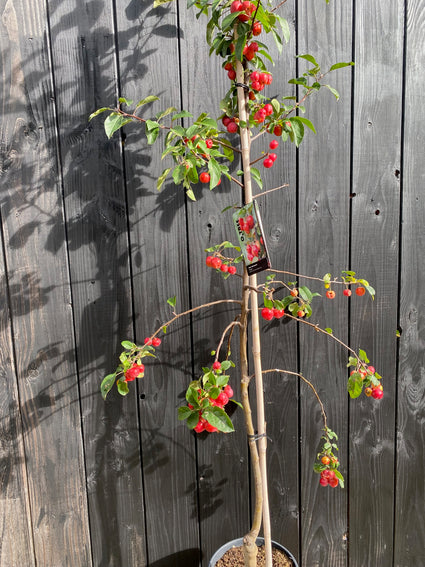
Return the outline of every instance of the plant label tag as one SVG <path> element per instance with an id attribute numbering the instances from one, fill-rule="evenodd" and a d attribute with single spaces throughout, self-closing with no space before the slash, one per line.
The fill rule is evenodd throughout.
<path id="1" fill-rule="evenodd" d="M 244 206 L 233 214 L 233 218 L 239 242 L 249 276 L 267 269 L 271 266 L 266 244 L 257 202 L 254 201 Z"/>

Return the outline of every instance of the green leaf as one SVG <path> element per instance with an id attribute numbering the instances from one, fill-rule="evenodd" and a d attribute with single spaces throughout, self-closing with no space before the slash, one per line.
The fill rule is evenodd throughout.
<path id="1" fill-rule="evenodd" d="M 135 108 L 136 109 L 146 104 L 148 104 L 157 100 L 160 98 L 154 95 L 149 95 L 149 96 L 143 99 L 138 102 Z"/>
<path id="2" fill-rule="evenodd" d="M 240 35 L 237 40 L 236 42 L 235 49 L 235 58 L 240 61 L 242 61 L 243 57 L 243 49 L 245 45 L 246 41 L 246 36 L 244 35 Z"/>
<path id="3" fill-rule="evenodd" d="M 349 66 L 353 66 L 354 64 L 354 62 L 339 62 L 341 63 L 337 63 L 331 66 L 329 70 L 330 72 L 335 70 Z"/>
<path id="4" fill-rule="evenodd" d="M 287 82 L 291 85 L 301 85 L 304 87 L 308 86 L 307 85 L 307 79 L 304 77 L 298 77 L 295 79 L 291 79 Z"/>
<path id="5" fill-rule="evenodd" d="M 277 116 L 279 114 L 281 106 L 280 105 L 279 101 L 276 99 L 272 99 L 271 102 L 271 104 L 274 110 L 274 112 Z"/>
<path id="6" fill-rule="evenodd" d="M 366 290 L 368 291 L 372 298 L 373 300 L 375 296 L 375 289 L 371 286 L 369 285 L 365 285 Z"/>
<path id="7" fill-rule="evenodd" d="M 217 184 L 219 181 L 221 177 L 221 168 L 217 161 L 212 157 L 211 156 L 208 162 L 208 169 L 210 176 L 210 189 L 212 189 L 217 186 Z"/>
<path id="8" fill-rule="evenodd" d="M 330 334 L 334 333 L 333 332 L 332 329 L 327 327 L 328 328 L 323 329 L 326 330 L 324 331 Z"/>
<path id="9" fill-rule="evenodd" d="M 193 201 L 196 201 L 196 198 L 194 193 L 192 189 L 188 189 L 186 192 L 187 196 Z"/>
<path id="10" fill-rule="evenodd" d="M 197 424 L 199 420 L 199 414 L 197 411 L 193 411 L 192 415 L 188 417 L 187 422 L 186 422 L 188 427 L 191 429 L 193 429 Z"/>
<path id="11" fill-rule="evenodd" d="M 349 394 L 352 399 L 359 397 L 362 392 L 362 387 L 363 387 L 361 375 L 357 373 L 353 373 L 355 374 L 351 375 L 348 381 L 347 387 Z"/>
<path id="12" fill-rule="evenodd" d="M 335 96 L 336 100 L 339 100 L 340 96 L 337 90 L 329 85 L 328 84 L 324 84 L 323 86 L 329 89 L 331 93 Z"/>
<path id="13" fill-rule="evenodd" d="M 125 340 L 126 341 L 122 341 L 121 344 L 125 349 L 130 350 L 136 347 L 136 346 L 133 342 Z"/>
<path id="14" fill-rule="evenodd" d="M 119 379 L 117 382 L 117 388 L 120 395 L 124 396 L 128 394 L 129 392 L 129 388 L 127 382 L 123 379 Z"/>
<path id="15" fill-rule="evenodd" d="M 336 469 L 334 469 L 335 475 L 339 480 L 340 487 L 343 488 L 344 488 L 344 478 L 342 474 Z"/>
<path id="16" fill-rule="evenodd" d="M 133 100 L 130 100 L 123 97 L 121 97 L 118 99 L 120 104 L 124 104 L 128 106 L 131 106 L 133 104 Z"/>
<path id="17" fill-rule="evenodd" d="M 116 373 L 113 373 L 106 376 L 102 381 L 100 388 L 103 399 L 105 400 L 108 393 L 111 389 L 112 388 L 115 381 L 116 375 Z"/>
<path id="18" fill-rule="evenodd" d="M 221 28 L 224 32 L 231 28 L 234 22 L 242 12 L 236 12 L 228 14 L 224 19 L 223 19 L 221 24 Z"/>
<path id="19" fill-rule="evenodd" d="M 301 122 L 305 125 L 316 134 L 316 131 L 314 126 L 312 122 L 308 119 L 304 117 L 298 116 L 293 118 L 300 122 Z"/>
<path id="20" fill-rule="evenodd" d="M 369 359 L 368 359 L 365 351 L 361 349 L 359 349 L 359 357 L 363 362 L 368 363 L 369 363 Z"/>
<path id="21" fill-rule="evenodd" d="M 309 54 L 302 54 L 302 55 L 295 56 L 297 57 L 306 60 L 316 67 L 318 67 L 318 63 L 317 62 L 313 56 Z"/>
<path id="22" fill-rule="evenodd" d="M 252 178 L 253 178 L 261 190 L 262 190 L 263 186 L 263 182 L 262 181 L 260 172 L 257 168 L 253 167 L 251 167 L 251 170 L 250 168 Z"/>
<path id="23" fill-rule="evenodd" d="M 158 179 L 157 182 L 157 190 L 159 191 L 161 188 L 166 178 L 170 172 L 172 168 L 166 168 L 162 173 Z"/>
<path id="24" fill-rule="evenodd" d="M 153 7 L 156 8 L 164 4 L 172 2 L 174 0 L 154 0 L 154 2 Z"/>
<path id="25" fill-rule="evenodd" d="M 295 144 L 298 148 L 304 136 L 304 127 L 302 122 L 296 119 L 299 117 L 293 117 L 290 119 L 291 127 L 291 139 Z"/>
<path id="26" fill-rule="evenodd" d="M 186 406 L 183 406 L 178 408 L 178 420 L 182 421 L 187 419 L 194 413 L 198 414 L 199 413 L 195 411 L 190 409 L 190 408 Z"/>
<path id="27" fill-rule="evenodd" d="M 90 115 L 88 119 L 88 121 L 90 121 L 95 117 L 100 114 L 106 111 L 110 111 L 114 110 L 108 107 L 104 107 L 97 110 L 91 114 Z"/>
<path id="28" fill-rule="evenodd" d="M 172 307 L 174 308 L 176 305 L 176 296 L 172 296 L 174 297 L 171 297 L 167 299 L 167 303 Z"/>
<path id="29" fill-rule="evenodd" d="M 182 111 L 178 113 L 174 115 L 173 114 L 172 121 L 182 118 L 187 117 L 193 117 L 193 114 L 187 111 Z M 169 1 L 173 1 L 171 0 L 166 0 Z"/>
<path id="30" fill-rule="evenodd" d="M 271 31 L 277 47 L 279 53 L 281 53 L 283 48 L 283 45 L 282 40 L 278 33 L 272 27 Z M 265 52 L 263 52 L 263 55 L 265 55 Z"/>
<path id="31" fill-rule="evenodd" d="M 160 120 L 166 116 L 177 110 L 175 107 L 168 107 L 167 109 L 161 112 L 156 115 L 156 119 L 159 121 Z"/>
<path id="32" fill-rule="evenodd" d="M 154 121 L 148 120 L 147 120 L 145 124 L 147 140 L 149 145 L 152 145 L 156 140 L 158 136 L 160 127 L 158 123 Z"/>
<path id="33" fill-rule="evenodd" d="M 224 410 L 215 406 L 206 408 L 203 413 L 203 417 L 214 427 L 215 427 L 220 431 L 225 433 L 234 432 L 234 427 L 232 421 Z"/>
<path id="34" fill-rule="evenodd" d="M 280 25 L 285 42 L 288 43 L 290 38 L 290 30 L 288 22 L 285 18 L 283 18 L 277 14 L 275 14 L 275 16 Z"/>
<path id="35" fill-rule="evenodd" d="M 182 164 L 175 167 L 172 175 L 175 185 L 180 185 L 182 182 L 184 178 L 186 171 L 186 166 Z"/>
<path id="36" fill-rule="evenodd" d="M 105 120 L 104 124 L 104 128 L 107 136 L 110 139 L 114 133 L 116 131 L 122 127 L 126 124 L 132 121 L 132 120 L 116 113 L 111 113 Z"/>
<path id="37" fill-rule="evenodd" d="M 224 143 L 221 147 L 223 153 L 228 160 L 229 162 L 233 162 L 234 158 L 234 153 L 232 149 L 228 146 L 225 144 Z"/>
<path id="38" fill-rule="evenodd" d="M 311 301 L 313 297 L 312 293 L 309 288 L 308 288 L 305 286 L 301 286 L 297 289 L 299 289 L 299 293 L 303 300 L 309 302 Z"/>

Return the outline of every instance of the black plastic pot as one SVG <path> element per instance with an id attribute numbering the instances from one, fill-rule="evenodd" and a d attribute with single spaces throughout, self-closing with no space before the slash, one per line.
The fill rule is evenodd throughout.
<path id="1" fill-rule="evenodd" d="M 217 561 L 230 549 L 234 547 L 239 547 L 243 545 L 243 538 L 239 538 L 228 542 L 225 544 L 216 551 L 210 561 L 208 567 L 215 567 Z M 293 563 L 294 567 L 298 567 L 298 564 L 291 552 L 284 547 L 280 544 L 276 542 L 272 541 L 272 547 L 284 552 Z M 264 544 L 264 538 L 258 537 L 256 541 L 257 546 L 260 546 Z"/>

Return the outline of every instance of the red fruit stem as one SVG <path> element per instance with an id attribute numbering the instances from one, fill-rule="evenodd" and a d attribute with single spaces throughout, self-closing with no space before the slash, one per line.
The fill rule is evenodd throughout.
<path id="1" fill-rule="evenodd" d="M 254 364 L 256 387 L 257 419 L 258 448 L 261 477 L 263 532 L 265 543 L 266 567 L 272 567 L 271 528 L 268 495 L 266 453 L 267 445 L 262 372 L 261 355 L 260 326 L 258 308 L 258 298 L 256 292 L 250 290 L 251 310 L 251 323 L 252 349 Z M 250 148 L 251 144 L 249 127 L 240 127 L 240 133 L 242 156 L 242 167 L 244 174 L 244 198 L 246 204 L 252 202 L 252 189 L 250 165 Z M 248 93 L 241 87 L 237 88 L 239 118 L 242 124 L 249 124 Z M 244 85 L 244 69 L 241 61 L 236 61 L 236 82 Z M 248 285 L 257 288 L 257 279 L 256 275 L 249 276 Z M 237 34 L 235 26 L 235 40 Z"/>

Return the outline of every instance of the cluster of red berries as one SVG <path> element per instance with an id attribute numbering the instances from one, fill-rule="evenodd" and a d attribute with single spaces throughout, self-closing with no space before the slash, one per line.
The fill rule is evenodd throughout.
<path id="1" fill-rule="evenodd" d="M 380 385 L 365 388 L 365 392 L 366 396 L 370 397 L 370 396 L 374 398 L 375 399 L 382 399 L 383 395 L 384 395 L 383 388 L 382 384 L 378 384 Z"/>
<path id="2" fill-rule="evenodd" d="M 266 168 L 271 168 L 274 164 L 277 158 L 277 154 L 273 152 L 268 152 L 267 156 L 266 157 L 263 161 L 263 166 Z M 276 149 L 278 146 L 278 141 L 276 140 L 272 140 L 269 145 L 270 150 L 271 149 Z"/>
<path id="3" fill-rule="evenodd" d="M 224 116 L 222 120 L 223 125 L 224 125 L 229 133 L 236 133 L 238 130 L 238 125 L 235 120 L 235 118 L 232 118 L 228 116 Z"/>
<path id="4" fill-rule="evenodd" d="M 254 70 L 250 73 L 251 88 L 255 91 L 262 91 L 266 85 L 270 85 L 273 80 L 271 73 Z M 255 45 L 257 45 L 254 41 Z M 252 47 L 252 42 L 251 45 Z"/>
<path id="5" fill-rule="evenodd" d="M 334 488 L 338 486 L 339 482 L 338 478 L 337 478 L 334 470 L 330 469 L 326 469 L 321 472 L 320 477 L 320 481 L 319 481 L 321 486 L 328 486 L 328 485 Z"/>
<path id="6" fill-rule="evenodd" d="M 199 404 L 206 399 L 208 400 L 210 405 L 223 409 L 227 404 L 234 394 L 233 390 L 229 384 L 227 384 L 218 395 L 215 399 L 211 397 L 206 392 L 198 388 L 198 393 L 200 397 Z M 193 429 L 198 433 L 205 431 L 212 433 L 219 431 L 216 427 L 210 424 L 203 416 L 203 411 L 199 410 L 199 415 L 197 424 Z M 221 363 L 218 361 L 214 361 L 212 368 L 215 373 L 221 370 Z M 188 404 L 189 409 L 194 409 L 193 404 Z"/>
<path id="7" fill-rule="evenodd" d="M 158 347 L 161 343 L 161 339 L 157 337 L 151 338 L 150 337 L 146 337 L 144 340 L 144 344 L 148 346 Z"/>
<path id="8" fill-rule="evenodd" d="M 382 383 L 377 384 L 371 384 L 366 387 L 364 391 L 367 397 L 372 397 L 375 399 L 382 399 L 384 394 Z M 375 369 L 372 365 L 360 368 L 352 371 L 350 375 L 357 373 L 361 375 L 362 380 L 367 380 L 375 374 Z"/>
<path id="9" fill-rule="evenodd" d="M 258 124 L 264 122 L 265 118 L 273 113 L 273 108 L 271 104 L 267 103 L 256 111 L 253 117 L 254 122 Z"/>
<path id="10" fill-rule="evenodd" d="M 141 378 L 144 374 L 145 366 L 142 364 L 133 363 L 131 367 L 125 371 L 124 376 L 125 376 L 124 381 L 129 382 L 133 381 L 137 378 Z M 161 339 L 157 337 L 145 337 L 144 344 L 148 346 L 158 347 L 161 343 Z"/>
<path id="11" fill-rule="evenodd" d="M 229 8 L 231 13 L 239 12 L 243 12 L 237 16 L 241 22 L 245 22 L 249 21 L 256 9 L 256 5 L 248 0 L 242 2 L 238 0 L 234 0 Z"/>
<path id="12" fill-rule="evenodd" d="M 362 286 L 358 286 L 355 290 L 356 295 L 360 296 L 364 296 L 366 289 Z M 326 291 L 326 297 L 329 299 L 334 299 L 336 295 L 335 291 L 330 289 Z M 343 291 L 343 295 L 347 297 L 350 297 L 352 293 L 351 289 L 347 288 L 346 287 Z"/>
<path id="13" fill-rule="evenodd" d="M 335 471 L 335 467 L 338 466 L 338 459 L 333 456 L 323 455 L 321 458 L 321 462 L 326 468 L 321 471 L 320 476 L 320 482 L 319 480 L 321 486 L 327 486 L 329 485 L 334 488 L 338 486 L 339 480 L 336 475 Z"/>
<path id="14" fill-rule="evenodd" d="M 129 382 L 133 381 L 137 378 L 143 376 L 145 368 L 143 364 L 133 364 L 125 373 L 125 382 Z"/>
<path id="15" fill-rule="evenodd" d="M 220 271 L 224 273 L 228 273 L 233 276 L 237 271 L 236 266 L 227 263 L 222 261 L 222 259 L 217 256 L 207 256 L 206 261 L 207 266 L 215 269 Z"/>
<path id="16" fill-rule="evenodd" d="M 261 315 L 265 320 L 270 321 L 275 318 L 278 319 L 282 318 L 285 314 L 284 309 L 270 308 L 264 307 L 261 312 Z"/>

